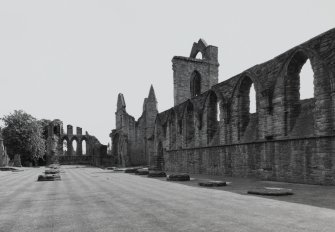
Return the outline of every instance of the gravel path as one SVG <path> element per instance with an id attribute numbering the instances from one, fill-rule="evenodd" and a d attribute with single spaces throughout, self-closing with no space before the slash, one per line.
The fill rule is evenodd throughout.
<path id="1" fill-rule="evenodd" d="M 285 232 L 304 231 L 335 231 L 335 210 L 294 203 L 286 202 L 246 195 L 242 195 L 230 192 L 196 187 L 123 173 L 114 173 L 96 168 L 76 168 L 72 166 L 63 166 L 62 180 L 51 182 L 36 182 L 37 176 L 43 172 L 44 168 L 35 168 L 27 169 L 23 172 L 0 172 L 0 232 L 21 232 L 32 231 L 36 232 L 63 231 L 76 231 L 80 232 L 105 231 L 121 232 L 136 231 L 170 232 L 183 231 L 230 231 L 234 232 L 245 231 L 281 231 Z"/>

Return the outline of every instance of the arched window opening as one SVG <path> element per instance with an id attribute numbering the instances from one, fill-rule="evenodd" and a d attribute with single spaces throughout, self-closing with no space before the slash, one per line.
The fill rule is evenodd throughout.
<path id="1" fill-rule="evenodd" d="M 314 75 L 312 67 L 309 58 L 303 66 L 300 73 L 300 100 L 302 100 L 312 98 L 314 97 L 314 82 L 313 84 L 314 79 Z"/>
<path id="2" fill-rule="evenodd" d="M 87 145 L 85 140 L 83 140 L 82 143 L 82 154 L 85 155 L 86 155 L 86 149 L 87 151 L 86 147 Z M 109 145 L 109 144 L 108 143 L 108 145 Z"/>
<path id="3" fill-rule="evenodd" d="M 72 155 L 76 155 L 77 149 L 77 142 L 78 141 L 74 140 L 72 142 Z"/>
<path id="4" fill-rule="evenodd" d="M 198 52 L 195 58 L 198 59 L 203 59 L 203 56 L 201 52 Z"/>
<path id="5" fill-rule="evenodd" d="M 207 119 L 207 127 L 208 143 L 210 143 L 214 136 L 216 132 L 218 127 L 218 123 L 217 116 L 219 114 L 218 109 L 218 100 L 216 94 L 212 93 L 209 94 L 206 105 Z"/>
<path id="6" fill-rule="evenodd" d="M 239 93 L 239 125 L 240 131 L 239 129 L 239 134 L 238 138 L 240 139 L 244 134 L 250 122 L 255 123 L 257 123 L 257 119 L 256 115 L 254 115 L 257 111 L 257 103 L 256 92 L 254 86 L 254 84 L 249 76 L 245 76 L 242 81 L 240 86 Z"/>
<path id="7" fill-rule="evenodd" d="M 285 129 L 284 134 L 287 135 L 292 131 L 299 116 L 301 113 L 307 117 L 311 112 L 309 109 L 311 105 L 315 105 L 314 98 L 314 75 L 311 63 L 306 53 L 302 51 L 297 51 L 290 60 L 287 68 L 287 72 L 285 78 L 285 113 L 284 117 Z M 302 126 L 307 132 L 310 125 L 314 125 L 311 120 L 309 124 L 305 122 L 306 125 Z M 313 131 L 313 128 L 309 129 Z"/>
<path id="8" fill-rule="evenodd" d="M 189 147 L 191 145 L 194 139 L 195 126 L 194 123 L 194 113 L 193 106 L 194 105 L 190 104 L 187 106 L 186 113 L 185 121 L 186 127 L 186 143 Z"/>
<path id="9" fill-rule="evenodd" d="M 66 139 L 64 139 L 63 142 L 63 147 L 62 151 L 63 149 L 63 154 L 64 156 L 68 155 L 67 150 L 68 152 L 68 144 Z"/>
<path id="10" fill-rule="evenodd" d="M 169 122 L 169 131 L 170 137 L 169 135 L 170 139 L 170 149 L 175 149 L 176 147 L 176 118 L 174 110 L 172 113 L 171 111 Z"/>
<path id="11" fill-rule="evenodd" d="M 199 73 L 200 72 L 194 71 L 191 76 L 190 91 L 191 89 L 191 97 L 193 97 L 197 96 L 201 94 L 201 77 Z"/>
<path id="12" fill-rule="evenodd" d="M 252 82 L 250 89 L 249 98 L 250 100 L 249 113 L 254 114 L 252 113 L 256 113 L 256 92 L 254 86 L 254 85 Z"/>

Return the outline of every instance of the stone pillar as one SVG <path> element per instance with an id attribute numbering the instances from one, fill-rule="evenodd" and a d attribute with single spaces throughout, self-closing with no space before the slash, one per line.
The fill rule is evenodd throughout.
<path id="1" fill-rule="evenodd" d="M 69 135 L 73 135 L 73 129 L 72 125 L 67 125 L 67 134 Z"/>
<path id="2" fill-rule="evenodd" d="M 4 138 L 0 137 L 0 167 L 5 166 L 4 164 L 5 162 L 4 163 L 5 159 L 4 161 L 5 157 L 5 151 L 3 143 L 3 139 Z"/>
<path id="3" fill-rule="evenodd" d="M 311 61 L 314 73 L 314 88 L 315 94 L 314 92 L 315 100 L 315 134 L 318 136 L 330 135 L 331 133 L 332 122 L 331 121 L 331 103 L 332 105 L 330 94 L 329 95 L 330 89 L 330 82 L 328 74 L 328 71 L 320 61 L 315 59 L 311 59 Z"/>
<path id="4" fill-rule="evenodd" d="M 79 156 L 83 155 L 82 152 L 82 141 L 78 141 L 77 144 L 76 155 L 80 155 Z M 78 129 L 77 127 L 77 131 L 78 133 Z"/>
<path id="5" fill-rule="evenodd" d="M 73 152 L 73 147 L 72 142 L 74 141 L 70 141 L 68 145 L 68 156 L 70 156 L 74 155 Z"/>
<path id="6" fill-rule="evenodd" d="M 82 128 L 78 127 L 76 127 L 76 134 L 78 135 L 82 135 Z"/>

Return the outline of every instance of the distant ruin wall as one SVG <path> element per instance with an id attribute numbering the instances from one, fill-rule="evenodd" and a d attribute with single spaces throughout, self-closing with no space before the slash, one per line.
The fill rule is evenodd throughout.
<path id="1" fill-rule="evenodd" d="M 78 165 L 76 164 L 85 165 L 92 165 L 93 159 L 93 157 L 91 156 L 60 156 L 59 159 L 59 163 L 63 165 Z"/>
<path id="2" fill-rule="evenodd" d="M 67 125 L 67 133 L 64 133 L 63 128 L 63 124 L 61 120 L 56 119 L 51 122 L 48 127 L 47 154 L 47 165 L 55 163 L 66 164 L 82 164 L 100 166 L 102 165 L 102 157 L 107 156 L 107 146 L 100 143 L 96 137 L 88 134 L 87 131 L 83 136 L 82 132 L 82 128 L 78 127 L 76 129 L 76 134 L 73 133 L 73 129 L 72 125 Z M 76 143 L 76 147 L 74 147 L 74 140 Z M 112 155 L 109 159 L 113 160 Z M 85 147 L 82 145 L 85 144 Z M 106 158 L 103 160 L 107 160 Z"/>

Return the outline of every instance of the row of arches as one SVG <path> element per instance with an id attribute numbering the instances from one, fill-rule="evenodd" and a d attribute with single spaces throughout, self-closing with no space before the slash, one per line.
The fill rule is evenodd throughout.
<path id="1" fill-rule="evenodd" d="M 299 51 L 292 57 L 291 61 L 288 66 L 287 72 L 286 85 L 286 90 L 291 92 L 293 98 L 300 100 L 312 98 L 314 97 L 314 74 L 310 60 L 305 53 Z M 241 93 L 246 94 L 249 98 L 244 99 L 250 101 L 249 108 L 250 113 L 256 113 L 256 93 L 255 89 L 254 84 L 249 77 L 249 80 L 245 80 L 244 85 L 245 90 Z M 201 74 L 196 70 L 192 72 L 190 79 L 190 86 L 191 98 L 201 95 L 201 87 L 202 81 Z M 303 81 L 299 80 L 302 76 Z"/>
<path id="2" fill-rule="evenodd" d="M 264 84 L 255 83 L 255 79 L 246 74 L 241 76 L 235 87 L 229 102 L 224 99 L 211 90 L 206 92 L 208 94 L 204 108 L 201 114 L 195 110 L 191 99 L 201 95 L 201 87 L 202 77 L 198 71 L 194 71 L 191 75 L 190 82 L 191 101 L 188 101 L 187 106 L 185 107 L 182 119 L 177 118 L 174 108 L 170 110 L 167 123 L 165 125 L 169 142 L 169 149 L 177 149 L 183 146 L 187 147 L 191 147 L 195 146 L 194 141 L 195 134 L 197 130 L 202 129 L 203 123 L 205 126 L 205 133 L 207 137 L 207 145 L 210 145 L 220 128 L 220 124 L 229 123 L 230 118 L 235 119 L 233 121 L 235 128 L 231 128 L 231 133 L 235 133 L 237 140 L 254 132 L 253 129 L 258 126 L 258 115 L 260 104 L 259 99 L 264 98 L 260 93 L 263 89 L 260 86 Z M 301 106 L 303 102 L 306 102 L 314 99 L 314 86 L 315 82 L 314 78 L 313 63 L 305 51 L 297 51 L 291 55 L 286 63 L 281 74 L 282 84 L 277 80 L 276 86 L 273 94 L 281 95 L 279 103 L 283 105 L 285 137 L 287 136 L 294 126 L 297 118 L 301 112 Z M 267 112 L 270 113 L 273 104 L 272 100 L 274 96 L 267 96 L 269 99 Z M 182 144 L 178 140 L 177 133 L 181 134 L 183 139 Z M 249 128 L 252 122 L 256 126 Z M 263 109 L 266 103 L 262 102 Z"/>
<path id="3" fill-rule="evenodd" d="M 88 147 L 88 143 L 87 145 L 86 139 L 83 139 L 78 142 L 76 139 L 74 139 L 70 141 L 68 139 L 64 138 L 62 144 L 62 148 L 63 154 L 64 156 L 79 155 L 87 155 Z"/>

